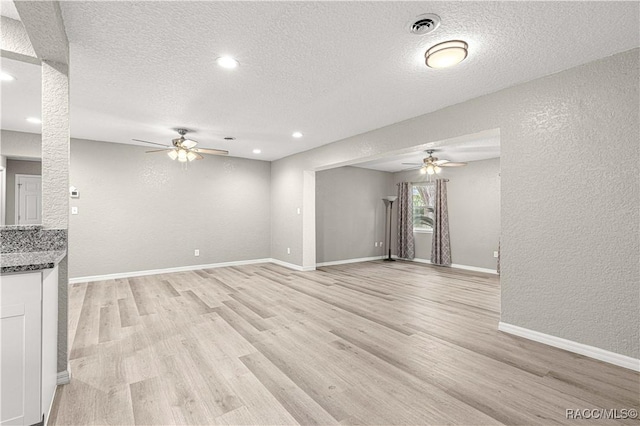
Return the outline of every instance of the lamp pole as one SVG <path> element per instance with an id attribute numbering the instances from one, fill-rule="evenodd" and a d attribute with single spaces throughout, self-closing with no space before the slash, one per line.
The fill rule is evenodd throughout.
<path id="1" fill-rule="evenodd" d="M 397 196 L 388 196 L 382 200 L 385 204 L 385 206 L 389 206 L 388 212 L 389 220 L 389 227 L 387 243 L 388 247 L 388 257 L 383 260 L 388 261 L 396 261 L 391 256 L 391 238 L 392 216 L 392 207 L 393 203 L 397 198 Z"/>

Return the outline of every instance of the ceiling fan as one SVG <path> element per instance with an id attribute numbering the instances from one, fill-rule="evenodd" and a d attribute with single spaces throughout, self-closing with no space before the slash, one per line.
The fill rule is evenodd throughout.
<path id="1" fill-rule="evenodd" d="M 435 150 L 427 150 L 428 157 L 424 158 L 422 163 L 401 163 L 404 165 L 411 165 L 420 166 L 420 174 L 426 174 L 433 175 L 434 173 L 438 174 L 442 171 L 442 167 L 460 167 L 468 164 L 465 162 L 452 162 L 448 160 L 440 160 L 436 157 L 432 157 Z"/>
<path id="2" fill-rule="evenodd" d="M 205 158 L 200 154 L 221 155 L 228 155 L 228 151 L 215 149 L 195 148 L 198 142 L 194 140 L 185 138 L 185 134 L 189 133 L 187 129 L 180 128 L 175 130 L 179 133 L 180 137 L 172 140 L 173 147 L 166 145 L 153 142 L 136 139 L 131 139 L 135 141 L 157 145 L 165 147 L 165 149 L 146 151 L 148 153 L 166 152 L 172 160 L 177 160 L 181 162 L 190 162 L 194 160 L 199 160 Z"/>

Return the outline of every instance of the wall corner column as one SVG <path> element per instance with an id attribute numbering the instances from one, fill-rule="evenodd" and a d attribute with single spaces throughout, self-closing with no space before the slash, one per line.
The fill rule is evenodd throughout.
<path id="1" fill-rule="evenodd" d="M 70 150 L 69 97 L 69 69 L 68 65 L 43 59 L 42 64 L 42 208 L 43 215 L 42 222 L 44 229 L 61 229 L 68 230 L 69 220 L 69 199 L 68 192 L 69 184 Z M 59 264 L 58 291 L 59 300 L 58 319 L 58 372 L 66 371 L 68 362 L 67 333 L 68 271 L 68 257 Z"/>

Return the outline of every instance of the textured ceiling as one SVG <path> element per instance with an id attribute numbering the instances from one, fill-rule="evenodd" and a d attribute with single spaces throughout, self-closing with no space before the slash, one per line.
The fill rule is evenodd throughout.
<path id="1" fill-rule="evenodd" d="M 141 2 L 60 2 L 71 48 L 71 131 L 73 137 L 129 143 L 132 137 L 166 143 L 175 135 L 170 129 L 182 126 L 198 131 L 192 137 L 202 142 L 202 146 L 226 149 L 234 156 L 272 160 L 433 111 L 474 97 L 639 46 L 639 4 L 635 2 Z M 447 70 L 426 69 L 421 58 L 426 48 L 441 41 L 459 38 L 469 42 L 470 55 L 460 66 Z M 405 25 L 416 15 L 427 12 L 439 13 L 443 21 L 438 31 L 420 37 L 409 33 Z M 240 67 L 232 71 L 216 67 L 215 57 L 229 54 L 239 59 Z M 295 130 L 305 134 L 300 140 L 290 137 Z M 232 142 L 223 141 L 225 135 L 238 138 Z M 254 148 L 263 149 L 260 155 L 251 154 Z"/>
<path id="2" fill-rule="evenodd" d="M 494 129 L 473 135 L 468 135 L 448 141 L 443 141 L 439 143 L 432 143 L 421 146 L 420 149 L 395 154 L 369 161 L 353 165 L 353 166 L 375 170 L 390 172 L 396 172 L 415 168 L 415 166 L 407 165 L 402 163 L 422 163 L 422 160 L 429 155 L 425 151 L 432 148 L 435 151 L 433 156 L 439 159 L 457 162 L 467 162 L 483 160 L 500 157 L 500 137 L 498 129 Z"/>

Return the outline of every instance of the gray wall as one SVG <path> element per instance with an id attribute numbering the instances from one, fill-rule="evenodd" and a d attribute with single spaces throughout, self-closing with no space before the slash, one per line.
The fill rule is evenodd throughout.
<path id="1" fill-rule="evenodd" d="M 500 160 L 496 158 L 487 160 L 469 162 L 467 166 L 453 169 L 444 168 L 439 176 L 448 179 L 447 189 L 452 259 L 453 264 L 477 267 L 495 270 L 497 265 L 497 259 L 493 257 L 493 252 L 498 250 L 498 244 L 500 236 Z M 415 258 L 430 260 L 432 233 L 415 232 Z M 394 182 L 421 182 L 427 180 L 427 176 L 419 174 L 419 170 L 394 173 Z"/>
<path id="2" fill-rule="evenodd" d="M 0 130 L 0 155 L 11 158 L 32 159 L 41 159 L 41 143 L 42 139 L 40 134 L 19 132 L 6 130 Z"/>
<path id="3" fill-rule="evenodd" d="M 185 171 L 181 162 L 171 161 L 165 154 L 144 154 L 148 148 L 127 145 L 72 139 L 70 183 L 80 191 L 80 199 L 71 199 L 71 206 L 79 207 L 79 215 L 70 215 L 69 277 L 77 277 L 264 258 L 270 257 L 270 162 L 210 156 L 190 164 Z M 194 257 L 194 249 L 200 249 L 200 257 Z"/>
<path id="4" fill-rule="evenodd" d="M 436 147 L 451 138 L 498 128 L 501 135 L 501 293 L 501 321 L 633 357 L 640 358 L 640 264 L 639 169 L 640 143 L 639 78 L 640 48 L 619 54 L 525 83 L 421 116 L 279 160 L 272 164 L 272 257 L 303 266 L 302 246 L 310 246 L 303 239 L 302 221 L 295 215 L 295 208 L 303 203 L 303 171 L 350 165 L 388 153 L 430 143 Z M 292 256 L 286 256 L 286 247 L 292 247 Z"/>
<path id="5" fill-rule="evenodd" d="M 6 225 L 12 225 L 16 224 L 15 209 L 16 208 L 15 199 L 16 194 L 15 187 L 15 174 L 37 175 L 41 175 L 41 161 L 32 161 L 14 160 L 8 159 L 6 165 Z"/>
<path id="6" fill-rule="evenodd" d="M 318 263 L 341 260 L 370 257 L 383 255 L 383 247 L 375 247 L 375 242 L 385 241 L 385 208 L 382 198 L 396 193 L 393 183 L 393 174 L 384 172 L 354 167 L 343 167 L 316 173 L 316 255 Z"/>

